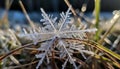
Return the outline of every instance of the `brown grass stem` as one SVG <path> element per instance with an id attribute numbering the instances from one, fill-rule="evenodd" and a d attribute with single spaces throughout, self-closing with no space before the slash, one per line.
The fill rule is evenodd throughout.
<path id="1" fill-rule="evenodd" d="M 35 27 L 28 14 L 21 0 L 19 0 L 19 3 L 22 9 L 22 10 L 26 17 L 30 25 L 34 30 L 35 28 Z"/>

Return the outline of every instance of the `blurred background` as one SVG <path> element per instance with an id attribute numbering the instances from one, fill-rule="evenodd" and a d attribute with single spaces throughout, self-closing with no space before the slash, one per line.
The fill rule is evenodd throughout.
<path id="1" fill-rule="evenodd" d="M 47 14 L 51 14 L 54 16 L 52 17 L 57 16 L 59 21 L 60 15 L 59 13 L 67 11 L 68 7 L 64 0 L 20 0 L 0 0 L 0 55 L 1 57 L 1 53 L 4 57 L 4 54 L 18 47 L 19 46 L 24 45 L 28 43 L 30 43 L 30 41 L 25 39 L 23 36 L 24 35 L 23 30 L 24 29 L 28 30 L 27 31 L 31 30 L 29 33 L 31 33 L 32 30 L 30 27 L 34 27 L 34 24 L 38 31 L 38 26 L 42 26 L 42 22 L 40 22 L 41 17 L 42 19 L 40 8 L 43 8 Z M 95 9 L 96 6 L 94 6 L 98 3 L 97 5 L 99 5 L 99 2 L 96 1 L 100 1 L 99 0 L 68 0 L 76 12 L 77 15 L 71 15 L 72 22 L 76 24 L 82 22 L 82 24 L 87 24 L 84 26 L 88 26 L 90 28 L 94 27 L 95 24 L 99 23 L 100 27 L 99 28 L 97 26 L 95 27 L 99 29 L 98 30 L 97 34 L 98 32 L 97 38 L 102 38 L 104 33 L 107 32 L 107 36 L 105 33 L 105 38 L 103 38 L 103 40 L 105 39 L 105 43 L 102 44 L 106 46 L 109 48 L 111 48 L 111 50 L 115 50 L 115 51 L 120 53 L 120 18 L 118 21 L 118 18 L 111 18 L 115 16 L 114 15 L 118 15 L 118 13 L 114 14 L 113 13 L 113 11 L 118 10 L 120 10 L 120 4 L 120 0 L 101 0 L 100 5 L 100 18 L 99 15 L 99 6 L 97 8 L 98 10 Z M 24 64 L 28 63 L 34 60 L 34 57 L 31 51 L 31 49 L 29 53 L 29 48 L 28 50 L 24 50 L 17 53 L 15 53 L 19 55 L 15 57 L 19 57 L 18 60 Z M 14 66 L 15 64 L 13 62 L 5 60 L 4 62 L 0 62 L 0 68 L 0 69 L 11 69 L 9 68 L 4 68 L 6 65 L 10 66 Z M 94 37 L 92 33 L 86 33 L 87 36 L 91 38 L 92 37 L 93 37 L 92 40 L 94 40 Z M 80 19 L 80 22 L 77 22 L 79 21 L 75 19 L 81 18 Z M 93 66 L 94 64 L 94 62 L 93 61 L 92 66 L 92 67 L 96 67 L 97 66 Z M 112 29 L 113 25 L 114 25 L 114 29 L 113 29 Z M 22 4 L 20 3 L 23 3 L 23 6 L 21 6 Z M 19 64 L 18 62 L 18 66 L 22 64 Z M 98 66 L 97 64 L 98 68 L 102 66 Z M 115 11 L 118 12 L 120 13 L 120 11 Z M 34 28 L 33 28 L 33 32 L 34 32 Z M 111 33 L 111 28 L 112 30 L 112 32 Z M 35 46 L 32 48 L 37 47 Z M 35 49 L 36 50 L 38 48 L 35 48 Z M 97 2 L 95 4 L 95 1 Z M 11 28 L 12 32 L 10 30 Z M 5 49 L 9 48 L 8 49 L 8 50 Z M 26 11 L 27 13 L 24 12 Z M 29 66 L 32 67 L 31 65 Z M 2 67 L 3 65 L 3 68 L 1 68 Z M 10 68 L 13 69 L 15 68 Z M 97 12 L 98 14 L 96 14 Z M 28 18 L 27 16 L 28 14 Z M 95 64 L 96 65 L 96 61 Z M 101 65 L 100 63 L 99 65 Z M 34 68 L 30 68 L 32 69 Z M 113 22 L 115 23 L 112 23 Z M 98 61 L 97 62 L 98 64 Z M 90 64 L 91 66 L 91 63 Z"/>
<path id="2" fill-rule="evenodd" d="M 64 0 L 22 0 L 23 3 L 26 8 L 27 11 L 29 12 L 36 11 L 40 11 L 40 9 L 41 7 L 45 9 L 47 11 L 54 12 L 59 11 L 63 11 L 67 9 L 67 7 L 65 3 L 64 4 Z M 120 1 L 120 0 L 101 0 L 101 11 L 111 11 L 120 9 L 120 3 L 119 5 Z M 69 0 L 71 4 L 72 4 L 74 8 L 79 9 L 80 9 L 85 2 L 87 5 L 87 11 L 93 11 L 94 7 L 94 0 Z M 20 0 L 14 0 L 10 9 L 13 10 L 17 10 L 21 11 L 21 9 L 18 2 Z M 0 8 L 4 8 L 3 9 L 5 8 L 5 1 L 7 0 L 0 0 Z"/>
<path id="3" fill-rule="evenodd" d="M 22 0 L 23 3 L 27 12 L 31 19 L 32 20 L 36 22 L 41 22 L 39 21 L 41 17 L 41 15 L 40 8 L 44 8 L 45 11 L 53 14 L 57 16 L 59 12 L 66 11 L 68 7 L 65 3 L 64 0 Z M 9 9 L 8 14 L 8 20 L 13 23 L 15 24 L 20 23 L 26 23 L 27 21 L 23 13 L 19 3 L 19 0 L 0 0 L 0 18 L 1 18 L 5 15 L 3 14 L 6 9 L 7 3 L 7 1 L 13 1 L 10 3 L 12 3 Z M 101 0 L 101 13 L 100 15 L 105 18 L 109 18 L 112 17 L 112 12 L 115 10 L 119 10 L 120 8 L 120 0 Z M 72 8 L 79 10 L 81 13 L 81 8 L 84 4 L 86 7 L 86 11 L 84 12 L 88 17 L 92 15 L 92 13 L 94 10 L 94 0 L 69 0 L 70 4 L 74 7 Z"/>

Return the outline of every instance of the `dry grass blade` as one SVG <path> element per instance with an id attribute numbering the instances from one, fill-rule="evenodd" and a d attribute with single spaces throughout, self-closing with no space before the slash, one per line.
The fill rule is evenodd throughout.
<path id="1" fill-rule="evenodd" d="M 78 23 L 76 25 L 78 28 L 81 24 L 81 19 L 79 18 L 77 18 Z M 77 15 L 74 9 L 73 8 L 72 6 L 71 8 L 71 10 L 74 16 L 77 17 Z M 68 0 L 64 0 L 68 7 L 70 7 L 71 5 Z"/>
<path id="2" fill-rule="evenodd" d="M 116 13 L 114 17 L 112 18 L 111 23 L 112 24 L 110 28 L 107 30 L 103 36 L 99 41 L 100 45 L 101 44 L 105 41 L 104 40 L 111 31 L 117 22 L 120 18 L 120 12 L 118 11 L 116 11 Z"/>
<path id="3" fill-rule="evenodd" d="M 107 58 L 102 56 L 96 55 L 95 56 L 96 59 L 101 59 L 108 62 L 109 63 L 116 66 L 116 67 L 120 68 L 120 64 L 110 60 L 110 59 Z"/>
<path id="4" fill-rule="evenodd" d="M 91 41 L 85 40 L 74 39 L 68 38 L 62 38 L 63 40 L 70 41 L 74 41 L 88 45 L 98 48 L 100 50 L 102 50 L 107 53 L 111 55 L 112 54 L 113 54 L 113 52 L 106 51 L 106 47 L 104 50 L 101 45 L 99 48 L 98 46 L 100 45 L 96 43 Z M 21 47 L 16 49 L 1 57 L 0 56 L 0 61 L 5 58 L 19 50 L 25 48 L 26 47 L 28 47 L 34 44 L 32 43 L 28 44 L 27 44 Z M 102 59 L 106 60 L 110 62 L 110 60 L 102 56 L 96 55 L 95 57 L 99 59 L 104 58 Z M 113 57 L 119 59 L 120 61 L 120 55 L 117 54 L 117 56 L 116 53 L 114 53 L 115 54 Z M 119 64 L 113 61 L 112 64 L 113 64 L 118 67 L 120 68 Z"/>
<path id="5" fill-rule="evenodd" d="M 120 60 L 120 55 L 116 53 L 115 53 L 103 46 L 93 41 L 87 40 L 83 40 L 70 38 L 61 38 L 64 40 L 68 42 L 75 42 L 80 43 L 91 46 L 97 48 L 97 50 L 104 52 L 108 54 L 109 54 L 110 59 L 103 56 L 100 56 L 96 54 L 95 55 L 94 57 L 99 59 L 103 58 L 102 59 L 109 62 L 113 64 L 119 68 L 120 68 L 120 64 L 115 60 L 115 62 L 113 58 L 115 58 L 119 60 Z M 112 56 L 113 61 L 109 60 L 111 59 Z"/>
<path id="6" fill-rule="evenodd" d="M 109 54 L 115 58 L 119 60 L 120 60 L 120 55 L 116 53 L 105 47 L 93 41 L 87 40 L 83 40 L 70 38 L 63 38 L 63 40 L 65 40 L 69 42 L 69 41 L 73 41 L 71 42 L 76 41 L 78 43 L 82 43 L 86 45 L 92 46 L 96 48 L 101 51 L 103 51 Z"/>
<path id="7" fill-rule="evenodd" d="M 27 19 L 30 24 L 30 26 L 34 29 L 35 28 L 33 23 L 28 15 L 26 10 L 21 0 L 19 0 L 19 3 Z"/>
<path id="8" fill-rule="evenodd" d="M 33 45 L 33 43 L 29 43 L 31 44 L 27 44 L 23 46 L 21 46 L 21 47 L 11 51 L 11 52 L 8 53 L 3 56 L 0 57 L 0 61 L 1 61 L 5 58 L 11 55 L 17 51 L 18 51 L 26 47 Z"/>
<path id="9" fill-rule="evenodd" d="M 10 8 L 13 2 L 13 0 L 6 0 L 5 7 L 5 11 L 3 17 L 1 19 L 0 23 L 0 27 L 3 28 L 8 29 L 9 25 L 8 20 L 8 11 Z"/>
<path id="10" fill-rule="evenodd" d="M 32 65 L 38 62 L 38 60 L 37 60 L 35 61 L 34 61 L 30 63 L 22 65 L 14 66 L 8 67 L 8 69 L 14 69 L 23 67 L 27 66 Z"/>
<path id="11" fill-rule="evenodd" d="M 6 54 L 2 56 L 0 56 L 0 61 L 1 61 L 5 58 L 9 56 L 18 51 L 25 48 L 25 47 L 29 47 L 33 45 L 34 45 L 34 43 L 31 43 L 21 46 L 18 48 L 14 50 L 13 50 Z M 46 41 L 40 41 L 37 43 L 41 43 Z"/>

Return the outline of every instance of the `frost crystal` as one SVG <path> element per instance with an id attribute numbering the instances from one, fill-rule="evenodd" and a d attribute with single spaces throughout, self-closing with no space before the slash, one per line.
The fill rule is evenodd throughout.
<path id="1" fill-rule="evenodd" d="M 50 15 L 46 14 L 46 12 L 41 8 L 42 15 L 43 19 L 39 20 L 46 26 L 42 27 L 40 27 L 36 32 L 36 29 L 29 30 L 31 31 L 29 32 L 28 32 L 24 29 L 25 34 L 24 35 L 28 38 L 32 40 L 35 45 L 36 43 L 37 45 L 38 41 L 48 40 L 48 39 L 51 41 L 47 41 L 43 43 L 42 42 L 40 48 L 37 49 L 40 51 L 41 51 L 43 52 L 38 54 L 37 53 L 36 58 L 40 58 L 39 62 L 36 68 L 36 69 L 40 68 L 39 67 L 42 63 L 45 58 L 47 58 L 48 63 L 49 61 L 49 57 L 51 54 L 51 50 L 54 49 L 55 51 L 56 47 L 59 52 L 60 52 L 59 56 L 60 58 L 64 58 L 68 57 L 67 58 L 64 64 L 63 63 L 63 68 L 61 69 L 64 69 L 68 61 L 69 62 L 72 64 L 73 64 L 74 68 L 77 69 L 77 66 L 75 62 L 76 61 L 73 57 L 73 54 L 75 51 L 80 52 L 85 59 L 88 58 L 83 54 L 86 53 L 91 55 L 95 54 L 94 53 L 88 50 L 85 50 L 84 46 L 83 44 L 73 43 L 75 42 L 71 43 L 67 43 L 66 41 L 60 39 L 63 38 L 73 38 L 73 37 L 75 38 L 84 39 L 85 33 L 86 32 L 95 32 L 97 29 L 96 28 L 92 29 L 87 29 L 81 30 L 77 27 L 75 26 L 77 25 L 73 25 L 75 24 L 70 22 L 72 22 L 71 20 L 72 18 L 70 16 L 71 13 L 70 12 L 71 7 L 70 6 L 66 13 L 62 12 L 60 15 L 61 17 L 59 21 L 57 23 L 57 17 L 54 17 Z M 57 41 L 59 42 L 54 42 Z"/>

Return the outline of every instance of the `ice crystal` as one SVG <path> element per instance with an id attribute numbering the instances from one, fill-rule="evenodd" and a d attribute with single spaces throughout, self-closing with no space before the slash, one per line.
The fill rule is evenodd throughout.
<path id="1" fill-rule="evenodd" d="M 44 18 L 39 21 L 43 22 L 44 26 L 45 27 L 39 27 L 38 30 L 40 31 L 36 31 L 36 29 L 33 29 L 28 32 L 24 29 L 25 35 L 28 38 L 32 40 L 35 45 L 36 43 L 37 45 L 38 41 L 43 40 L 48 40 L 48 39 L 51 41 L 47 41 L 43 43 L 42 42 L 40 48 L 38 48 L 39 51 L 43 51 L 43 52 L 36 55 L 36 58 L 40 58 L 39 62 L 36 68 L 36 69 L 40 68 L 39 67 L 42 63 L 45 58 L 47 58 L 48 64 L 49 62 L 49 56 L 51 56 L 51 51 L 52 49 L 56 49 L 56 47 L 59 51 L 60 52 L 59 56 L 60 58 L 64 58 L 68 57 L 67 58 L 64 64 L 62 65 L 63 69 L 65 68 L 67 62 L 71 62 L 69 63 L 73 64 L 74 68 L 77 69 L 77 66 L 75 62 L 76 60 L 72 57 L 75 50 L 76 51 L 80 52 L 85 59 L 86 59 L 86 56 L 83 54 L 86 53 L 91 55 L 95 54 L 94 53 L 88 50 L 85 50 L 84 45 L 82 44 L 72 43 L 68 43 L 63 40 L 60 39 L 63 38 L 73 38 L 73 36 L 77 38 L 84 39 L 83 37 L 85 36 L 85 32 L 94 32 L 98 29 L 95 28 L 91 29 L 86 29 L 80 30 L 79 27 L 75 27 L 77 26 L 73 24 L 71 20 L 70 13 L 71 15 L 70 11 L 71 7 L 70 6 L 66 13 L 62 12 L 60 15 L 61 17 L 59 21 L 57 21 L 58 19 L 57 17 L 53 17 L 52 15 L 45 14 L 47 13 L 41 8 L 42 16 Z M 58 39 L 56 43 L 54 46 L 54 44 L 56 40 L 57 39 Z"/>

